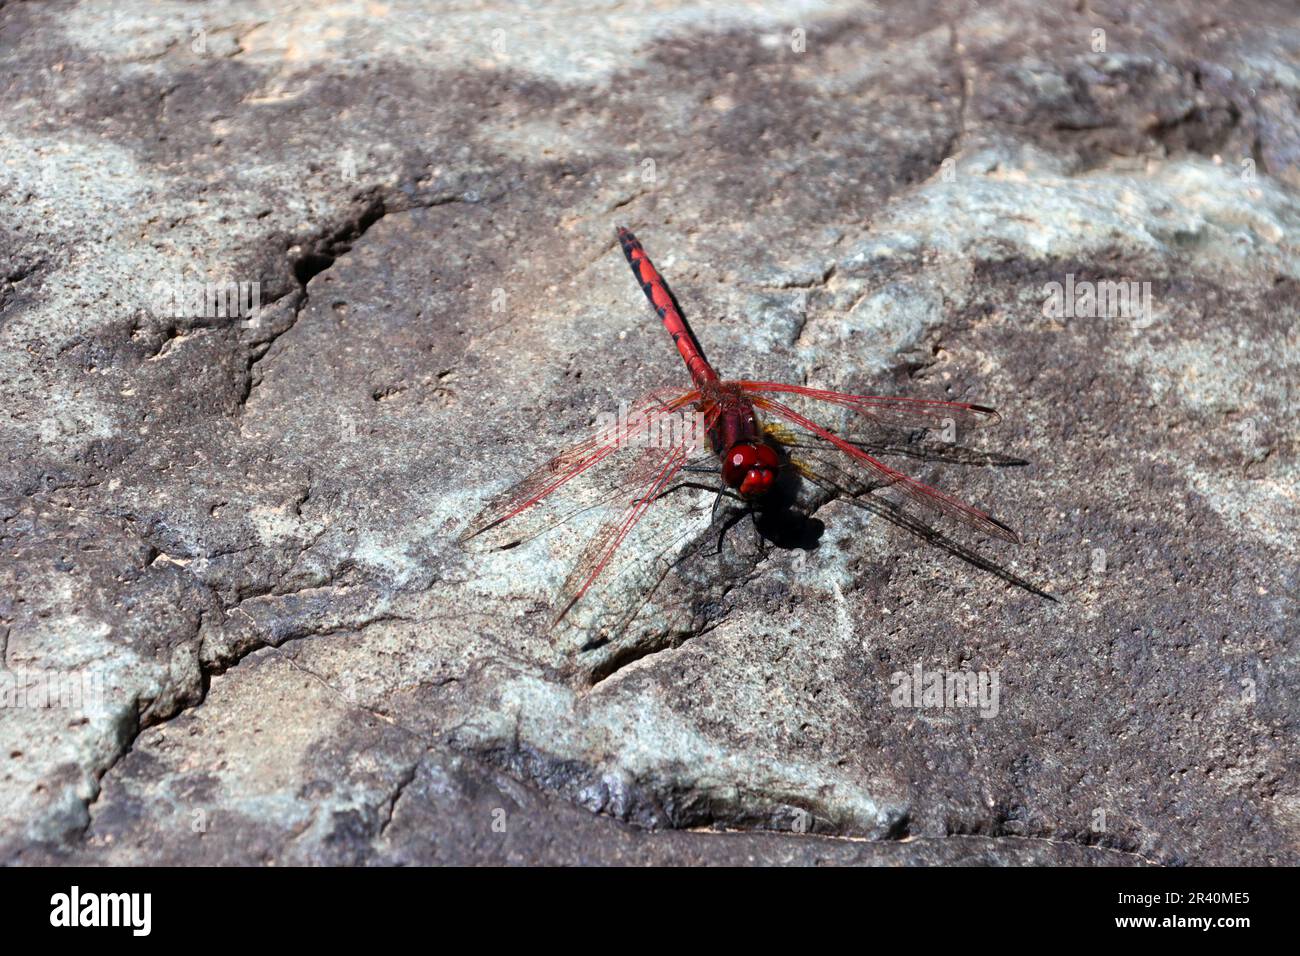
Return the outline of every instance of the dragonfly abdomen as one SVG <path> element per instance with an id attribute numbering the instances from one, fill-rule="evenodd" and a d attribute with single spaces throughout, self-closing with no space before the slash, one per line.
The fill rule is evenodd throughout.
<path id="1" fill-rule="evenodd" d="M 662 278 L 635 236 L 626 228 L 618 227 L 618 235 L 622 248 L 632 270 L 648 300 L 659 316 L 686 365 L 697 388 L 705 383 L 717 381 L 719 377 L 707 360 L 677 307 Z"/>

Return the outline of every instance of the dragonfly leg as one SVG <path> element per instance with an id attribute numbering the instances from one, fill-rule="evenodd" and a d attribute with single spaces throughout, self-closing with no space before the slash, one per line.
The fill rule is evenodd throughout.
<path id="1" fill-rule="evenodd" d="M 721 554 L 723 543 L 726 533 L 747 515 L 755 514 L 753 507 L 747 507 L 743 510 L 735 511 L 724 520 L 720 529 L 716 549 L 712 554 L 717 555 Z M 728 493 L 724 490 L 719 490 L 714 505 L 712 522 L 716 524 L 718 507 L 724 496 L 733 498 L 744 503 L 744 499 L 732 493 Z"/>
<path id="2" fill-rule="evenodd" d="M 670 487 L 661 492 L 657 497 L 657 500 L 677 490 L 687 488 L 712 492 L 717 492 L 721 493 L 716 486 L 692 481 L 681 481 L 675 483 Z"/>
<path id="3" fill-rule="evenodd" d="M 720 554 L 725 533 L 748 513 L 753 513 L 745 499 L 735 492 L 727 488 L 690 481 L 679 481 L 658 494 L 656 500 L 680 489 L 687 488 L 707 491 L 715 493 L 710 524 L 716 524 L 718 520 L 718 510 L 724 498 L 734 501 L 746 506 L 745 508 L 728 517 L 720 532 L 717 547 L 712 554 Z M 715 475 L 716 470 L 701 469 Z"/>

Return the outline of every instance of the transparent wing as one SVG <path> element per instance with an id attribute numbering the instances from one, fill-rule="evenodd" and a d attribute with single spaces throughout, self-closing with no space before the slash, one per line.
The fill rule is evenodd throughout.
<path id="1" fill-rule="evenodd" d="M 565 582 L 556 621 L 561 620 L 607 568 L 628 536 L 650 506 L 667 490 L 688 460 L 697 453 L 708 429 L 712 428 L 720 414 L 719 407 L 711 406 L 698 420 L 699 431 L 687 429 L 669 433 L 668 440 L 643 449 L 622 484 L 621 509 L 613 499 L 607 505 L 611 513 L 595 531 Z"/>
<path id="2" fill-rule="evenodd" d="M 487 547 L 500 547 L 528 538 L 577 514 L 627 493 L 634 476 L 617 467 L 648 444 L 672 446 L 672 439 L 662 440 L 663 431 L 681 430 L 682 412 L 699 398 L 699 392 L 660 388 L 612 416 L 615 420 L 598 428 L 592 435 L 555 457 L 492 499 L 468 524 L 459 539 L 464 544 L 496 528 L 499 532 L 478 543 Z M 568 501 L 557 503 L 549 497 L 564 487 Z M 554 505 L 544 511 L 535 507 L 545 501 Z M 597 479 L 580 483 L 573 482 L 582 475 Z M 531 520 L 518 521 L 526 513 Z"/>
<path id="3" fill-rule="evenodd" d="M 796 425 L 829 443 L 891 484 L 917 503 L 951 517 L 976 530 L 1018 544 L 1020 539 L 1012 529 L 983 512 L 920 482 L 886 465 L 854 444 L 831 432 L 800 413 L 773 399 L 755 395 L 750 398 L 755 406 Z"/>
<path id="4" fill-rule="evenodd" d="M 628 487 L 634 489 L 623 508 L 603 521 L 591 538 L 563 587 L 556 621 L 560 620 L 588 590 L 613 559 L 620 546 L 647 510 L 669 486 L 687 460 L 688 450 L 685 446 L 645 449 L 632 471 Z"/>
<path id="5" fill-rule="evenodd" d="M 747 393 L 789 393 L 850 409 L 876 422 L 897 427 L 942 429 L 951 424 L 962 428 L 983 426 L 997 423 L 1000 419 L 996 411 L 983 405 L 898 397 L 855 395 L 782 383 L 742 380 L 737 382 Z"/>

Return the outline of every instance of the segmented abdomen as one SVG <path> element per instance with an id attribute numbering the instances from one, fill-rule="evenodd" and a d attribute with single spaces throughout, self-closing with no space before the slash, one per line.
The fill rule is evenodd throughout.
<path id="1" fill-rule="evenodd" d="M 618 227 L 618 236 L 625 255 L 638 282 L 672 338 L 696 385 L 719 378 L 707 361 L 677 308 L 660 275 L 634 235 L 626 228 Z"/>

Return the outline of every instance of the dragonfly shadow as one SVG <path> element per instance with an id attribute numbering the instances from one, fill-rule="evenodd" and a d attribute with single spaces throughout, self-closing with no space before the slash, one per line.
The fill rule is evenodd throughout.
<path id="1" fill-rule="evenodd" d="M 825 523 L 799 507 L 800 494 L 805 482 L 796 469 L 788 466 L 781 469 L 779 480 L 760 505 L 747 507 L 746 511 L 753 516 L 754 526 L 760 537 L 778 549 L 811 551 L 816 549 L 825 530 Z"/>
<path id="2" fill-rule="evenodd" d="M 968 564 L 1039 597 L 1058 603 L 1059 599 L 981 553 L 955 540 L 894 502 L 872 492 L 889 486 L 889 482 L 866 482 L 846 471 L 830 458 L 818 462 L 817 475 L 811 480 L 830 496 L 830 500 L 841 500 L 867 511 L 912 534 L 926 543 Z M 930 438 L 924 430 L 886 436 L 874 441 L 849 441 L 854 445 L 874 455 L 899 455 L 926 462 L 992 467 L 1016 467 L 1028 465 L 1029 461 L 1000 453 L 985 451 Z M 801 453 L 807 450 L 824 451 L 824 446 L 814 442 L 787 443 Z"/>
<path id="3" fill-rule="evenodd" d="M 784 550 L 798 550 L 811 551 L 816 549 L 825 530 L 825 523 L 819 519 L 804 514 L 792 506 L 778 509 L 764 509 L 754 512 L 755 527 L 762 538 L 774 546 Z"/>
<path id="4" fill-rule="evenodd" d="M 875 456 L 895 455 L 930 463 L 951 464 L 986 467 L 1023 467 L 1031 463 L 1027 460 L 999 453 L 986 451 L 926 437 L 925 429 L 908 434 L 900 433 L 872 441 L 846 439 L 847 443 Z M 783 440 L 784 444 L 791 448 L 825 450 L 824 444 L 813 441 L 795 441 Z"/>
<path id="5" fill-rule="evenodd" d="M 822 520 L 813 516 L 799 504 L 799 493 L 803 480 L 793 468 L 782 468 L 780 481 L 760 504 L 746 501 L 726 488 L 713 488 L 718 495 L 717 504 L 727 498 L 734 503 L 721 518 L 714 523 L 718 526 L 718 539 L 712 553 L 721 553 L 728 532 L 749 517 L 757 535 L 770 546 L 783 550 L 815 551 L 818 547 L 826 526 Z"/>
<path id="6" fill-rule="evenodd" d="M 717 541 L 711 553 L 721 553 L 727 534 L 743 520 L 750 517 L 759 536 L 774 547 L 785 550 L 817 550 L 827 525 L 811 513 L 833 500 L 841 500 L 872 513 L 938 549 L 1004 581 L 1044 599 L 1059 603 L 1058 598 L 979 552 L 946 535 L 892 501 L 873 493 L 889 486 L 888 482 L 869 483 L 842 469 L 829 459 L 820 462 L 816 478 L 804 479 L 794 467 L 782 468 L 782 481 L 760 506 L 744 501 L 728 489 L 696 482 L 682 482 L 683 486 L 714 492 L 719 496 L 714 506 L 729 498 L 734 503 L 721 518 Z M 851 442 L 872 453 L 902 454 L 921 461 L 996 467 L 1012 467 L 1030 464 L 1026 460 L 949 443 L 919 440 L 915 432 L 904 439 Z M 801 499 L 801 490 L 810 485 L 820 488 L 825 498 L 809 501 Z M 824 451 L 824 446 L 814 442 L 790 442 L 786 447 Z"/>
<path id="7" fill-rule="evenodd" d="M 907 531 L 940 550 L 1025 591 L 1058 604 L 1059 599 L 977 551 L 956 541 L 907 512 L 893 502 L 876 496 L 844 496 L 840 499 L 854 506 L 866 510 Z"/>

